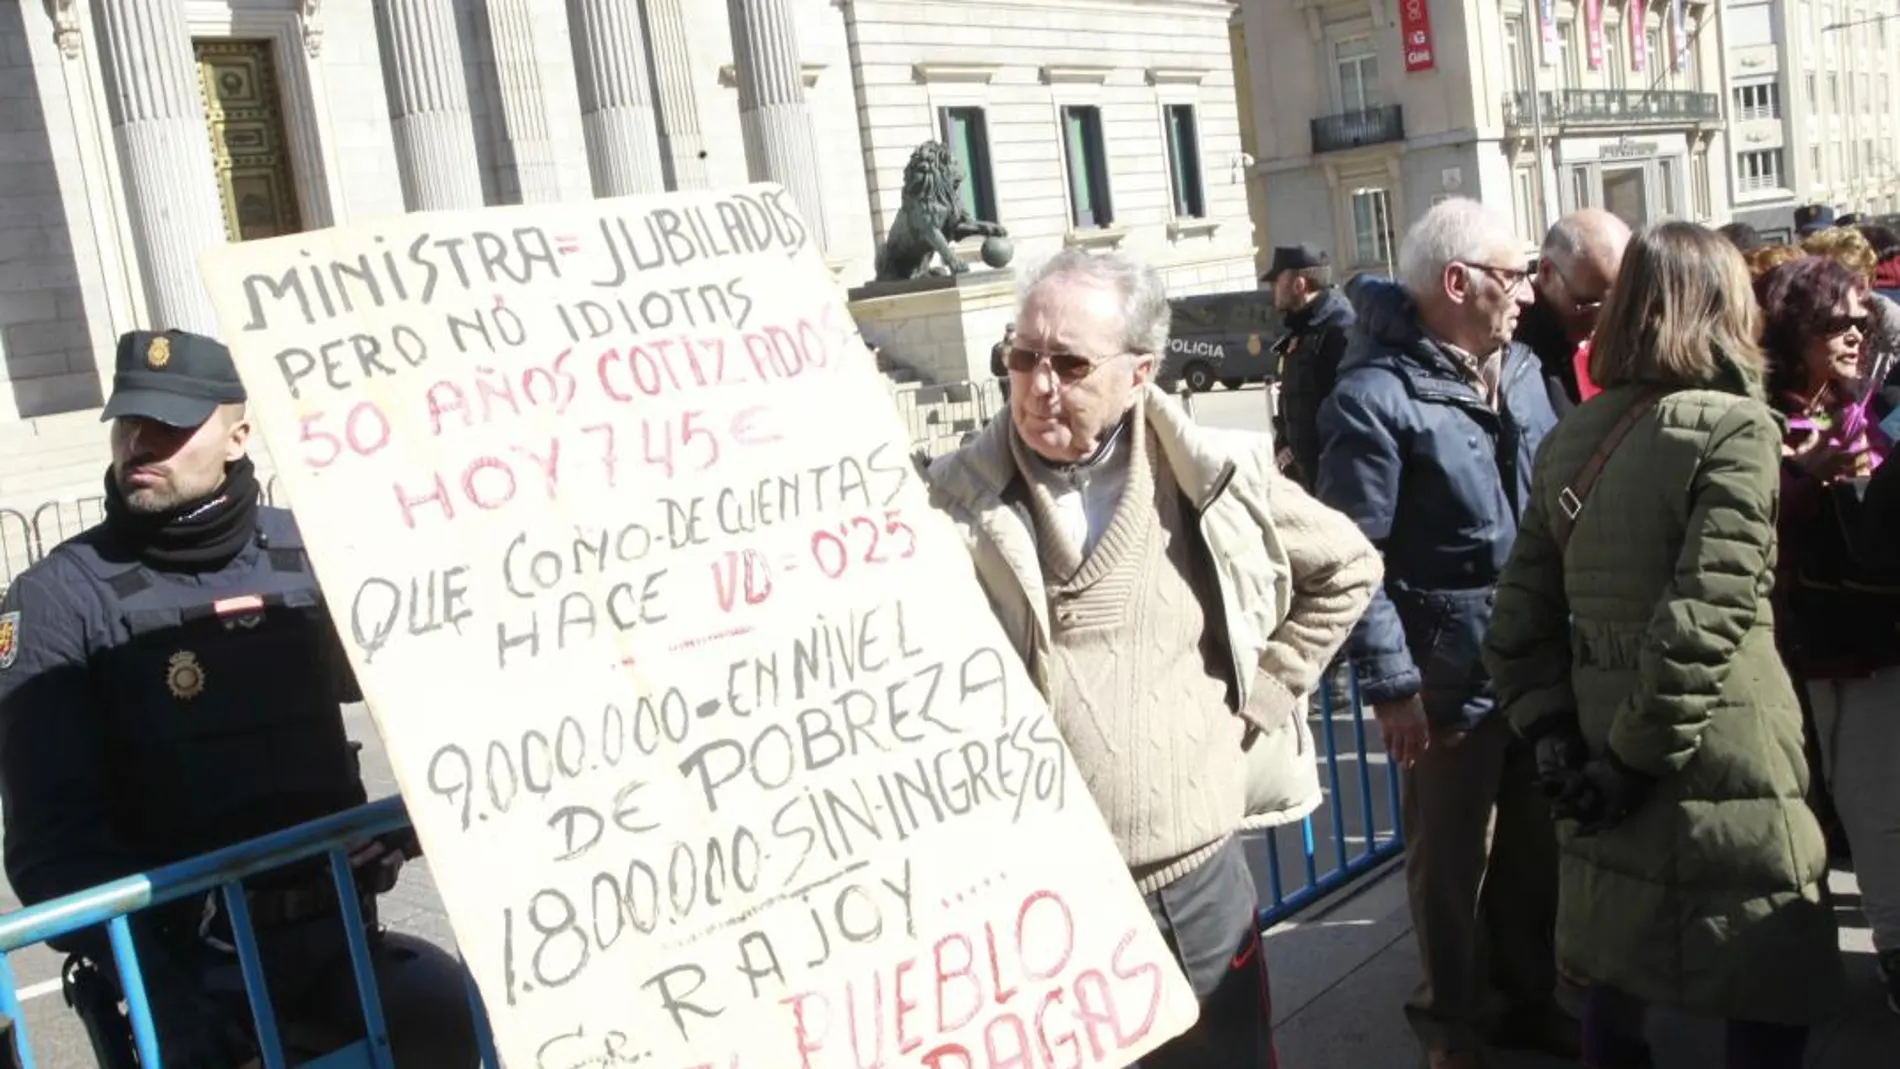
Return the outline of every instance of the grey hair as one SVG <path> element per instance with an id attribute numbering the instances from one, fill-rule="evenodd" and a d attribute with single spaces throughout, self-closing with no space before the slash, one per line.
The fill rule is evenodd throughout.
<path id="1" fill-rule="evenodd" d="M 1566 269 L 1587 253 L 1604 250 L 1618 257 L 1632 235 L 1626 223 L 1614 215 L 1600 210 L 1584 209 L 1566 215 L 1558 219 L 1547 231 L 1540 251 L 1541 255 Z"/>
<path id="2" fill-rule="evenodd" d="M 1120 253 L 1093 254 L 1081 248 L 1071 247 L 1058 252 L 1025 274 L 1020 287 L 1019 308 L 1039 286 L 1059 278 L 1079 278 L 1111 289 L 1120 297 L 1123 312 L 1122 343 L 1128 352 L 1161 356 L 1167 351 L 1172 317 L 1165 283 L 1156 269 Z"/>
<path id="3" fill-rule="evenodd" d="M 1397 265 L 1398 281 L 1416 301 L 1434 297 L 1439 293 L 1445 268 L 1454 262 L 1467 261 L 1480 262 L 1499 244 L 1514 241 L 1514 225 L 1498 211 L 1472 199 L 1455 197 L 1439 202 L 1410 227 L 1401 244 Z"/>

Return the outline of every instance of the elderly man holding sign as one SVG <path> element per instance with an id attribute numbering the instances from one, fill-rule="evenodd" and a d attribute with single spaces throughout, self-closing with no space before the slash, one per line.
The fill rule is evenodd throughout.
<path id="1" fill-rule="evenodd" d="M 928 472 L 937 503 L 962 529 L 991 604 L 1047 700 L 1140 891 L 1202 1004 L 1196 1025 L 1141 1061 L 1142 1067 L 1248 1068 L 1274 1064 L 1268 974 L 1259 941 L 1256 888 L 1235 832 L 1295 820 L 1316 806 L 1320 792 L 1302 702 L 1372 596 L 1382 570 L 1374 549 L 1347 518 L 1321 505 L 1276 470 L 1270 435 L 1201 428 L 1150 381 L 1171 320 L 1164 285 L 1155 270 L 1121 257 L 1060 252 L 1028 280 L 1007 359 L 1011 407 L 965 448 L 936 462 Z"/>

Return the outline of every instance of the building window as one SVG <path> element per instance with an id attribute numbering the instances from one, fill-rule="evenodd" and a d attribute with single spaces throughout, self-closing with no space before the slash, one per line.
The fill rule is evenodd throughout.
<path id="1" fill-rule="evenodd" d="M 1838 114 L 1840 110 L 1839 76 L 1835 73 L 1829 73 L 1827 82 L 1829 106 L 1830 113 Z"/>
<path id="2" fill-rule="evenodd" d="M 1109 187 L 1107 160 L 1104 143 L 1100 109 L 1095 106 L 1066 106 L 1061 109 L 1066 153 L 1066 162 L 1073 225 L 1085 229 L 1107 227 L 1114 219 Z"/>
<path id="3" fill-rule="evenodd" d="M 1384 187 L 1355 188 L 1351 193 L 1351 205 L 1356 265 L 1391 265 L 1395 243 L 1391 217 L 1389 195 Z"/>
<path id="4" fill-rule="evenodd" d="M 1806 74 L 1804 78 L 1806 109 L 1811 113 L 1816 109 L 1817 105 L 1816 75 L 1811 72 Z"/>
<path id="5" fill-rule="evenodd" d="M 1649 70 L 1652 74 L 1650 88 L 1673 87 L 1675 78 L 1672 59 L 1663 50 L 1662 35 L 1659 29 L 1648 29 L 1645 36 Z"/>
<path id="6" fill-rule="evenodd" d="M 1527 90 L 1532 84 L 1524 41 L 1524 22 L 1520 17 L 1509 16 L 1504 19 L 1504 36 L 1507 65 L 1513 91 Z"/>
<path id="7" fill-rule="evenodd" d="M 938 110 L 942 138 L 965 177 L 961 192 L 963 210 L 973 218 L 985 221 L 999 221 L 985 112 L 981 107 L 946 107 Z"/>
<path id="8" fill-rule="evenodd" d="M 1338 42 L 1335 46 L 1336 67 L 1340 110 L 1346 112 L 1371 110 L 1382 104 L 1376 52 L 1373 41 L 1366 36 Z"/>
<path id="9" fill-rule="evenodd" d="M 1782 187 L 1782 154 L 1780 149 L 1741 152 L 1737 158 L 1738 189 L 1745 191 L 1773 189 Z"/>
<path id="10" fill-rule="evenodd" d="M 1165 105 L 1164 112 L 1171 178 L 1174 214 L 1176 218 L 1205 218 L 1206 209 L 1199 140 L 1194 106 L 1185 104 Z"/>
<path id="11" fill-rule="evenodd" d="M 1614 89 L 1621 90 L 1627 88 L 1627 70 L 1623 53 L 1623 40 L 1620 34 L 1620 26 L 1612 24 L 1604 26 L 1604 61 L 1609 73 L 1610 86 Z"/>
<path id="12" fill-rule="evenodd" d="M 1811 145 L 1811 166 L 1813 172 L 1809 180 L 1810 185 L 1823 180 L 1823 165 L 1822 148 L 1818 145 Z"/>
<path id="13" fill-rule="evenodd" d="M 1590 168 L 1582 166 L 1571 168 L 1572 201 L 1568 210 L 1576 210 L 1592 206 Z"/>
<path id="14" fill-rule="evenodd" d="M 1562 85 L 1566 88 L 1582 88 L 1582 50 L 1578 47 L 1575 21 L 1565 20 L 1559 22 L 1560 71 L 1564 80 Z"/>
<path id="15" fill-rule="evenodd" d="M 1712 196 L 1707 153 L 1698 153 L 1691 157 L 1693 210 L 1697 218 L 1706 219 L 1712 214 L 1711 202 Z"/>
<path id="16" fill-rule="evenodd" d="M 1778 119 L 1780 115 L 1778 84 L 1773 82 L 1764 82 L 1739 86 L 1734 89 L 1734 105 L 1737 120 Z"/>
<path id="17" fill-rule="evenodd" d="M 1515 199 L 1515 213 L 1519 236 L 1529 243 L 1539 243 L 1542 237 L 1538 220 L 1540 207 L 1537 203 L 1535 174 L 1531 168 L 1517 168 L 1514 173 Z"/>
<path id="18" fill-rule="evenodd" d="M 1859 106 L 1858 110 L 1864 114 L 1871 110 L 1870 81 L 1869 76 L 1864 72 L 1857 75 L 1857 82 L 1859 101 Z"/>
<path id="19" fill-rule="evenodd" d="M 1658 159 L 1658 199 L 1662 217 L 1666 219 L 1675 217 L 1678 211 L 1677 176 L 1676 160 L 1669 158 Z"/>

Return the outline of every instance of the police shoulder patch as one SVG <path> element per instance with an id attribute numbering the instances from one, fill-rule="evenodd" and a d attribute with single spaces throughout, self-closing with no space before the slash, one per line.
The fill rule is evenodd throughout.
<path id="1" fill-rule="evenodd" d="M 21 612 L 16 610 L 0 614 L 0 670 L 10 668 L 17 659 L 19 644 L 19 629 Z"/>

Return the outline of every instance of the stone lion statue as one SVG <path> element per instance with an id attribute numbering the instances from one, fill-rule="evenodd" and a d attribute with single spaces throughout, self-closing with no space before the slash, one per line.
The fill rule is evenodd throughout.
<path id="1" fill-rule="evenodd" d="M 929 273 L 963 274 L 970 268 L 952 249 L 951 243 L 972 236 L 1007 237 L 1007 229 L 998 224 L 975 219 L 963 210 L 960 190 L 964 177 L 947 145 L 932 140 L 917 147 L 906 166 L 901 207 L 877 256 L 877 281 L 904 281 Z M 931 268 L 933 256 L 943 261 L 940 268 Z"/>

